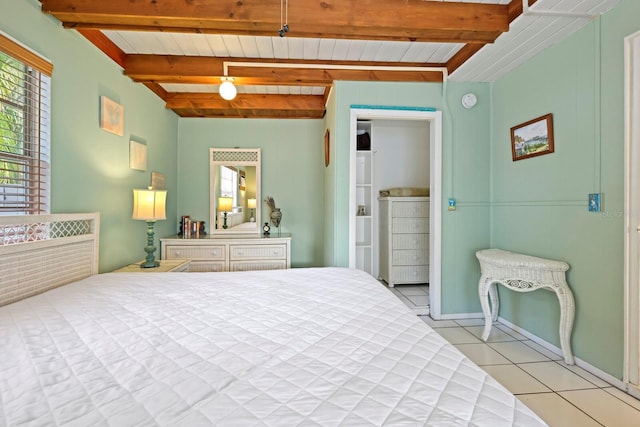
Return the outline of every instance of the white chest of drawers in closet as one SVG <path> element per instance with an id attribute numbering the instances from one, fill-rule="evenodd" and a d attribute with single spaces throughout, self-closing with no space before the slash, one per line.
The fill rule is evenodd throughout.
<path id="1" fill-rule="evenodd" d="M 384 197 L 379 199 L 380 253 L 380 278 L 392 287 L 396 284 L 406 284 L 429 283 L 429 197 Z"/>

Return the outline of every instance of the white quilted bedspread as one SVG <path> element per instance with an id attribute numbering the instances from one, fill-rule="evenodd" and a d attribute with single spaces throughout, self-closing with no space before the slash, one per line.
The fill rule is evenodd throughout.
<path id="1" fill-rule="evenodd" d="M 379 426 L 536 426 L 545 424 L 511 394 L 409 311 L 394 295 L 369 276 L 357 270 L 324 268 L 236 273 L 113 273 L 100 275 L 0 308 L 0 426 L 153 426 Z"/>

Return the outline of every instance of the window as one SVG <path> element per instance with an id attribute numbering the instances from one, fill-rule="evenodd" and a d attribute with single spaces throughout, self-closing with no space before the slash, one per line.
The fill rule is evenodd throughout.
<path id="1" fill-rule="evenodd" d="M 48 213 L 50 208 L 50 144 L 49 140 L 50 116 L 49 110 L 50 98 L 50 77 L 53 65 L 16 42 L 0 33 L 0 215 L 31 214 Z"/>
<path id="2" fill-rule="evenodd" d="M 238 184 L 238 173 L 236 168 L 232 167 L 221 166 L 220 187 L 222 197 L 228 197 L 232 198 L 233 202 L 233 206 L 237 206 L 238 202 L 237 194 Z"/>

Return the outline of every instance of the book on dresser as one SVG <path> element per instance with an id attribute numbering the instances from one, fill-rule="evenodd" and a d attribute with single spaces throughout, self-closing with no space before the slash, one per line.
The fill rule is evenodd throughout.
<path id="1" fill-rule="evenodd" d="M 397 284 L 408 284 L 429 283 L 429 197 L 380 197 L 379 202 L 380 277 L 391 287 Z"/>

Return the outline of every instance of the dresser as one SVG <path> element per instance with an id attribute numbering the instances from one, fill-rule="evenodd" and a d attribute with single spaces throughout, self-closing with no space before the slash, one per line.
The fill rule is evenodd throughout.
<path id="1" fill-rule="evenodd" d="M 381 278 L 391 287 L 397 284 L 406 284 L 429 283 L 429 197 L 381 197 L 379 201 L 379 218 L 380 264 L 379 269 Z"/>
<path id="2" fill-rule="evenodd" d="M 174 236 L 160 239 L 161 251 L 161 259 L 165 260 L 180 259 L 190 259 L 188 271 L 193 272 L 211 272 L 285 269 L 291 266 L 291 235 L 282 232 L 281 236 L 230 237 L 206 236 L 195 238 L 184 238 L 180 236 Z"/>

